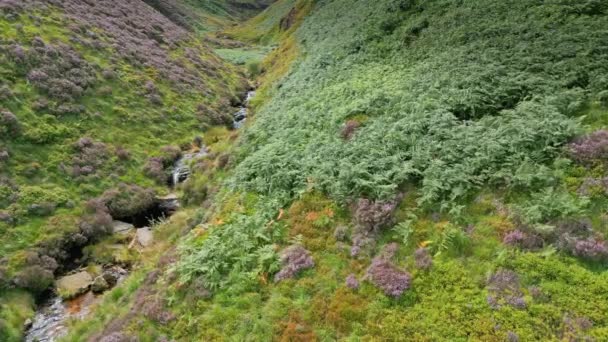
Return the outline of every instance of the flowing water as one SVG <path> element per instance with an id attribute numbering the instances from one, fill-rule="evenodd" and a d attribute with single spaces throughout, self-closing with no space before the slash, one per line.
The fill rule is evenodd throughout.
<path id="1" fill-rule="evenodd" d="M 92 306 L 98 302 L 101 297 L 89 291 L 71 300 L 64 300 L 57 296 L 53 296 L 40 305 L 35 316 L 29 325 L 24 341 L 28 342 L 53 342 L 66 335 L 67 331 L 66 322 L 70 319 L 82 319 L 90 313 Z M 185 181 L 189 176 L 191 171 L 189 165 L 192 160 L 204 157 L 209 153 L 206 147 L 202 146 L 198 152 L 184 154 L 175 164 L 168 184 L 173 187 L 180 183 Z M 233 127 L 237 129 L 243 126 L 249 113 L 248 106 L 250 101 L 255 94 L 255 91 L 248 92 L 243 106 L 234 115 L 234 120 Z M 173 202 L 177 199 L 171 199 L 162 203 L 158 210 L 151 210 L 160 212 L 164 210 L 162 204 L 176 209 L 179 205 Z M 153 213 L 145 213 L 141 215 L 143 220 L 151 220 L 150 216 L 154 216 Z M 126 277 L 126 272 L 120 274 L 118 284 Z M 132 218 L 133 224 L 138 225 L 139 218 Z M 169 212 L 172 210 L 165 210 Z"/>
<path id="2" fill-rule="evenodd" d="M 189 176 L 191 171 L 189 165 L 191 160 L 200 158 L 206 156 L 208 152 L 205 146 L 202 146 L 198 152 L 184 154 L 175 164 L 169 180 L 169 184 L 172 188 L 185 181 Z M 249 113 L 248 106 L 251 100 L 255 95 L 255 91 L 249 91 L 246 96 L 244 103 L 233 116 L 233 128 L 238 129 L 243 126 Z"/>
<path id="3" fill-rule="evenodd" d="M 246 96 L 246 98 L 244 104 L 239 110 L 238 112 L 234 114 L 234 122 L 233 126 L 236 130 L 237 129 L 241 128 L 244 124 L 249 113 L 249 111 L 248 107 L 252 98 L 255 96 L 255 91 L 249 91 Z"/>
<path id="4" fill-rule="evenodd" d="M 93 306 L 101 300 L 101 296 L 89 291 L 70 300 L 64 300 L 58 296 L 54 296 L 39 306 L 36 314 L 32 321 L 24 339 L 25 342 L 54 342 L 67 334 L 67 328 L 66 324 L 69 319 L 82 319 L 88 315 L 91 311 Z M 118 267 L 113 268 L 117 281 L 115 286 L 123 281 L 127 275 L 127 271 Z"/>

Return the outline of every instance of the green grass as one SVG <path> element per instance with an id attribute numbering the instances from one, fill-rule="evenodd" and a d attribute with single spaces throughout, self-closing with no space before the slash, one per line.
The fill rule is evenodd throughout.
<path id="1" fill-rule="evenodd" d="M 263 47 L 255 47 L 253 48 L 239 48 L 229 49 L 225 48 L 221 49 L 215 49 L 215 53 L 219 56 L 228 61 L 234 64 L 243 66 L 249 63 L 261 63 L 266 56 L 269 52 L 271 48 Z"/>
<path id="2" fill-rule="evenodd" d="M 143 273 L 106 295 L 96 317 L 75 324 L 67 340 L 76 341 L 92 336 L 114 319 L 126 319 L 124 332 L 145 341 L 165 336 L 179 341 L 202 340 L 361 340 L 430 341 L 506 340 L 514 334 L 521 340 L 608 339 L 607 264 L 580 259 L 549 244 L 533 251 L 507 247 L 502 241 L 506 233 L 527 226 L 549 230 L 562 219 L 588 219 L 599 238 L 608 232 L 603 214 L 608 207 L 608 196 L 600 191 L 588 198 L 576 192 L 586 177 L 606 177 L 606 166 L 584 167 L 569 160 L 562 147 L 578 134 L 606 127 L 606 112 L 596 100 L 605 89 L 605 51 L 598 48 L 608 17 L 598 1 L 529 4 L 519 1 L 323 1 L 281 1 L 241 26 L 226 31 L 228 35 L 251 42 L 279 44 L 262 62 L 261 88 L 253 104 L 256 114 L 241 134 L 214 127 L 203 138 L 213 154 L 196 167 L 190 181 L 181 186 L 188 208 L 166 224 L 169 244 L 178 244 L 179 260 L 164 271 L 150 298 L 162 298 L 175 318 L 164 325 L 142 312 L 125 317 Z M 356 229 L 352 209 L 358 198 L 389 198 L 400 192 L 405 194 L 392 223 L 377 235 L 370 255 L 350 256 L 350 241 L 336 241 L 334 229 L 346 225 L 351 237 Z M 393 263 L 413 275 L 411 288 L 398 298 L 388 297 L 364 277 L 374 255 L 392 241 L 401 244 Z M 488 277 L 502 268 L 517 272 L 524 306 L 490 306 Z M 316 266 L 287 281 L 274 282 L 279 252 L 296 241 L 312 253 Z M 222 58 L 240 65 L 261 60 L 266 48 L 218 49 Z M 413 253 L 425 246 L 434 258 L 429 270 L 417 269 Z M 148 141 L 162 140 L 162 129 L 147 136 L 129 135 L 125 139 L 144 147 Z M 297 24 L 285 32 L 278 29 L 279 21 L 296 6 Z M 349 141 L 342 138 L 343 125 L 351 119 L 361 124 Z M 357 290 L 346 287 L 345 278 L 352 273 L 362 282 Z M 147 265 L 166 250 L 162 248 L 143 257 Z M 111 106 L 127 108 L 128 100 L 145 105 L 134 96 Z M 179 131 L 189 120 L 166 126 Z M 220 158 L 228 156 L 229 163 L 220 168 Z M 116 131 L 106 139 L 122 139 Z M 590 328 L 578 323 L 591 320 Z"/>
<path id="3" fill-rule="evenodd" d="M 40 37 L 48 44 L 67 43 L 96 69 L 97 80 L 93 88 L 87 90 L 76 102 L 86 108 L 86 114 L 55 116 L 35 111 L 31 105 L 43 94 L 27 81 L 20 67 L 8 58 L 2 58 L 0 64 L 1 84 L 9 87 L 14 95 L 1 101 L 0 107 L 8 109 L 17 116 L 22 126 L 22 136 L 12 139 L 0 138 L 0 148 L 7 148 L 11 156 L 8 162 L 0 164 L 0 175 L 14 184 L 14 188 L 0 187 L 3 197 L 0 201 L 0 210 L 10 213 L 17 220 L 15 225 L 0 222 L 0 254 L 3 258 L 1 270 L 9 280 L 26 265 L 25 252 L 43 245 L 48 245 L 78 231 L 84 202 L 122 183 L 131 183 L 154 188 L 161 194 L 170 191 L 164 186 L 143 175 L 143 166 L 148 158 L 159 153 L 161 147 L 189 142 L 196 136 L 203 135 L 203 127 L 197 113 L 197 107 L 217 106 L 220 98 L 230 99 L 241 85 L 242 79 L 236 68 L 225 63 L 198 38 L 193 35 L 171 51 L 171 57 L 188 63 L 185 55 L 189 49 L 199 54 L 216 70 L 214 77 L 206 76 L 204 81 L 206 92 L 178 89 L 152 68 L 137 67 L 120 58 L 113 60 L 115 53 L 111 48 L 95 49 L 69 41 L 73 34 L 68 28 L 71 22 L 58 8 L 49 6 L 45 9 L 37 9 L 13 19 L 3 16 L 0 20 L 1 38 L 29 48 L 34 37 Z M 94 176 L 76 180 L 62 170 L 63 165 L 70 166 L 75 155 L 74 143 L 85 136 L 106 144 L 109 156 Z M 31 315 L 31 310 L 26 314 L 9 305 L 1 305 L 0 316 L 16 312 L 7 322 L 12 339 L 18 338 L 24 320 Z M 141 94 L 143 83 L 153 80 L 163 95 L 163 105 L 159 106 L 152 103 Z M 57 205 L 57 210 L 45 216 L 37 216 L 27 212 L 30 205 L 49 201 Z M 123 147 L 131 153 L 130 160 L 121 161 L 114 153 L 116 147 Z M 102 78 L 101 71 L 109 67 L 115 68 L 117 77 L 110 80 Z M 100 260 L 109 258 L 99 248 L 90 255 Z M 9 295 L 0 285 L 0 301 L 10 300 Z M 16 197 L 17 201 L 5 202 L 4 195 Z M 128 258 L 132 256 L 118 254 L 118 258 Z M 195 66 L 187 65 L 196 73 Z M 35 22 L 34 17 L 40 18 L 40 23 Z"/>

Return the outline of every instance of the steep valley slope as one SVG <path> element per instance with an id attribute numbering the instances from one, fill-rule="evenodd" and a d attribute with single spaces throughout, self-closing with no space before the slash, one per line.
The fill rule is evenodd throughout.
<path id="1" fill-rule="evenodd" d="M 520 0 L 377 0 L 179 1 L 20 1 L 0 0 L 1 28 L 0 209 L 0 337 L 19 340 L 24 321 L 33 315 L 33 296 L 48 289 L 70 255 L 62 245 L 84 247 L 83 268 L 92 269 L 102 261 L 129 260 L 131 274 L 121 283 L 100 297 L 90 316 L 69 321 L 65 341 L 548 341 L 608 341 L 608 217 L 608 4 L 601 0 L 524 1 Z M 108 232 L 108 220 L 132 217 L 169 190 L 165 182 L 178 155 L 202 148 L 209 152 L 192 161 L 188 180 L 172 189 L 182 206 L 172 217 L 153 223 L 154 245 L 110 254 L 118 238 Z M 232 115 L 254 84 L 256 89 L 244 127 L 232 130 Z"/>

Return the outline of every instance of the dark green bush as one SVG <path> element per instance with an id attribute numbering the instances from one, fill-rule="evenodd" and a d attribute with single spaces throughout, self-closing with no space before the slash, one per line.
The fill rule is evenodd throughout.
<path id="1" fill-rule="evenodd" d="M 108 213 L 114 218 L 126 218 L 137 214 L 149 208 L 156 202 L 155 190 L 143 188 L 137 185 L 127 184 L 120 184 L 117 188 L 109 190 L 103 193 L 101 200 L 108 209 Z"/>

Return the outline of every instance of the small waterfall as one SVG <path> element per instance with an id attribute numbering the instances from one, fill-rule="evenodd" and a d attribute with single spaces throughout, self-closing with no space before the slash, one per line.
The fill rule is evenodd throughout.
<path id="1" fill-rule="evenodd" d="M 175 165 L 171 174 L 170 182 L 170 186 L 175 187 L 180 183 L 186 180 L 190 174 L 190 168 L 188 164 L 191 160 L 204 157 L 209 153 L 204 145 L 198 152 L 194 153 L 190 153 L 184 154 L 181 158 L 176 161 Z"/>
<path id="2" fill-rule="evenodd" d="M 234 121 L 233 126 L 236 130 L 237 129 L 241 128 L 244 124 L 246 120 L 248 113 L 249 113 L 248 106 L 251 100 L 255 95 L 256 91 L 249 91 L 247 94 L 245 101 L 243 106 L 239 108 L 239 111 L 234 114 Z"/>

